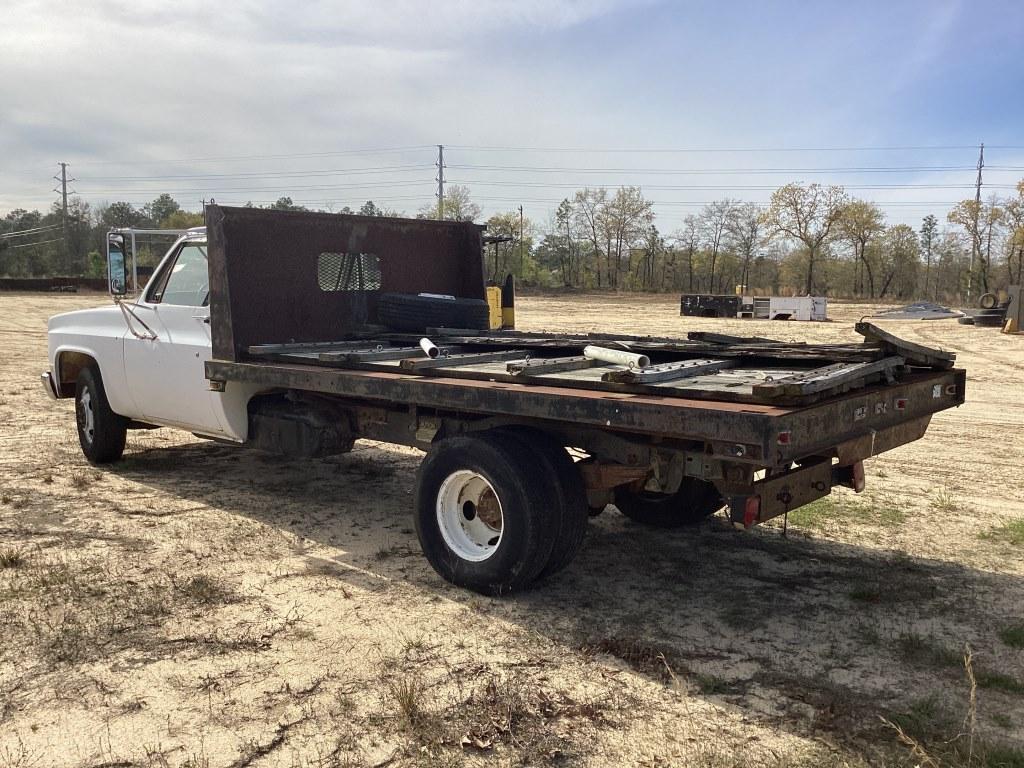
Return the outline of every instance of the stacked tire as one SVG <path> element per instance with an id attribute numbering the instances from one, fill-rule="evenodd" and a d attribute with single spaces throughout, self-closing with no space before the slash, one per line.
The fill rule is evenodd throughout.
<path id="1" fill-rule="evenodd" d="M 973 317 L 975 325 L 986 327 L 1000 327 L 1004 324 L 1006 312 L 1005 308 L 995 308 L 991 309 L 982 309 L 976 312 Z"/>
<path id="2" fill-rule="evenodd" d="M 377 316 L 380 323 L 397 332 L 422 333 L 428 328 L 435 327 L 458 328 L 474 330 L 485 330 L 489 328 L 489 307 L 486 300 L 414 294 L 384 293 L 378 299 Z"/>

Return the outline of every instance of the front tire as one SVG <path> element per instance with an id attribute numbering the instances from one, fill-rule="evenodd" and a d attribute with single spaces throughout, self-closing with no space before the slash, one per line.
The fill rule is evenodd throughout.
<path id="1" fill-rule="evenodd" d="M 85 368 L 80 372 L 76 384 L 75 405 L 78 434 L 83 453 L 91 464 L 104 464 L 118 460 L 123 454 L 129 420 L 113 412 L 109 405 L 98 368 L 94 367 Z"/>
<path id="2" fill-rule="evenodd" d="M 416 531 L 424 554 L 436 572 L 449 582 L 484 594 L 504 595 L 526 587 L 538 576 L 547 563 L 552 549 L 552 510 L 556 510 L 558 500 L 553 487 L 536 481 L 543 475 L 542 465 L 517 442 L 459 436 L 445 439 L 434 445 L 419 468 L 414 506 Z"/>
<path id="3" fill-rule="evenodd" d="M 615 490 L 615 505 L 623 515 L 638 523 L 659 528 L 674 528 L 695 525 L 719 510 L 725 504 L 712 483 L 686 476 L 674 494 L 660 494 L 643 491 L 635 492 L 624 486 Z"/>

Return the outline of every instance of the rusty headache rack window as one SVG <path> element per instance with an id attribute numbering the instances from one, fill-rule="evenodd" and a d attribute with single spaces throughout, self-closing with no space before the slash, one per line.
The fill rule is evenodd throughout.
<path id="1" fill-rule="evenodd" d="M 381 289 L 381 276 L 379 259 L 375 254 L 359 253 L 320 253 L 317 262 L 317 281 L 321 290 L 326 292 L 345 291 L 372 291 Z"/>

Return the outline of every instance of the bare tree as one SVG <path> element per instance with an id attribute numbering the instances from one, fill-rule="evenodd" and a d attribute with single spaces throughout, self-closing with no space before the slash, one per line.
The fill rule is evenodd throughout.
<path id="1" fill-rule="evenodd" d="M 907 224 L 898 224 L 887 228 L 882 245 L 882 282 L 879 295 L 883 299 L 891 288 L 895 288 L 894 293 L 898 296 L 903 296 L 912 290 L 919 262 L 919 244 L 916 232 Z"/>
<path id="2" fill-rule="evenodd" d="M 969 278 L 971 284 L 975 284 L 975 274 L 982 291 L 988 292 L 993 240 L 1003 221 L 1004 213 L 994 196 L 987 201 L 978 202 L 972 199 L 961 201 L 947 214 L 948 221 L 961 226 L 972 240 L 974 245 L 974 250 L 978 255 L 978 263 L 973 265 L 973 271 Z"/>
<path id="3" fill-rule="evenodd" d="M 653 221 L 652 203 L 644 198 L 638 187 L 622 187 L 603 208 L 600 219 L 604 229 L 606 240 L 606 251 L 609 267 L 609 285 L 617 288 L 620 284 L 619 274 L 629 269 L 630 249 L 644 237 Z"/>
<path id="4" fill-rule="evenodd" d="M 805 289 L 807 294 L 813 293 L 815 262 L 829 238 L 848 200 L 842 187 L 813 184 L 806 186 L 794 182 L 774 191 L 768 210 L 764 213 L 764 221 L 773 234 L 782 234 L 802 242 L 806 248 L 808 258 Z"/>
<path id="5" fill-rule="evenodd" d="M 843 208 L 837 223 L 840 236 L 851 244 L 854 254 L 855 262 L 862 267 L 867 277 L 870 297 L 874 299 L 875 291 L 874 272 L 871 261 L 868 257 L 868 244 L 885 231 L 884 214 L 876 204 L 860 200 L 852 200 Z M 856 275 L 854 289 L 858 294 L 863 293 L 862 281 Z"/>
<path id="6" fill-rule="evenodd" d="M 442 215 L 443 220 L 462 221 L 475 221 L 481 216 L 482 208 L 471 200 L 469 187 L 459 185 L 449 185 L 445 190 Z M 418 214 L 418 218 L 435 218 L 437 214 L 437 205 L 431 204 L 422 208 Z"/>
<path id="7" fill-rule="evenodd" d="M 700 232 L 700 222 L 696 216 L 690 215 L 684 218 L 684 226 L 676 231 L 673 235 L 677 250 L 684 254 L 686 260 L 687 274 L 686 291 L 694 292 L 695 272 L 695 256 L 699 246 Z"/>
<path id="8" fill-rule="evenodd" d="M 733 208 L 726 225 L 729 237 L 730 246 L 740 258 L 741 262 L 740 282 L 745 286 L 749 284 L 751 264 L 762 248 L 765 240 L 765 227 L 761 217 L 760 207 L 754 203 L 746 203 Z"/>
<path id="9" fill-rule="evenodd" d="M 732 215 L 733 209 L 737 206 L 737 202 L 727 198 L 723 200 L 710 203 L 700 212 L 699 219 L 702 238 L 708 251 L 709 261 L 709 268 L 707 288 L 710 293 L 715 293 L 715 277 L 716 265 Z"/>
<path id="10" fill-rule="evenodd" d="M 592 245 L 596 266 L 597 286 L 602 287 L 600 260 L 602 252 L 601 247 L 601 233 L 603 229 L 602 214 L 607 201 L 607 190 L 603 188 L 594 189 L 585 188 L 576 192 L 573 199 L 574 217 L 579 228 Z"/>
<path id="11" fill-rule="evenodd" d="M 1008 230 L 1008 235 L 1006 245 L 1006 260 L 1009 283 L 1020 285 L 1024 276 L 1024 180 L 1017 184 L 1017 197 L 1008 199 L 1003 206 L 1004 214 L 1004 221 Z"/>

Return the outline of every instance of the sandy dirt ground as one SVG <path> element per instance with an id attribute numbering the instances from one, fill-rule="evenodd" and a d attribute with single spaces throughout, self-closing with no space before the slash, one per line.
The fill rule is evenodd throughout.
<path id="1" fill-rule="evenodd" d="M 776 523 L 743 534 L 716 517 L 693 529 L 668 532 L 641 529 L 610 508 L 592 521 L 583 553 L 560 577 L 522 595 L 490 600 L 441 582 L 420 555 L 410 516 L 417 451 L 360 441 L 350 454 L 312 462 L 286 460 L 162 430 L 131 432 L 124 460 L 101 470 L 88 466 L 78 448 L 71 400 L 52 402 L 37 379 L 46 366 L 46 317 L 58 312 L 103 303 L 105 296 L 0 295 L 0 768 L 119 767 L 594 765 L 599 766 L 811 766 L 927 764 L 882 717 L 928 750 L 937 765 L 1024 766 L 1024 338 L 944 321 L 886 323 L 909 340 L 954 350 L 968 373 L 967 405 L 936 416 L 925 439 L 870 461 L 866 494 L 838 493 L 790 517 L 787 536 Z M 871 306 L 833 305 L 833 323 L 805 324 L 679 318 L 677 297 L 521 297 L 520 328 L 680 335 L 698 329 L 821 341 L 858 340 L 851 327 Z M 970 646 L 974 694 L 961 655 Z"/>

